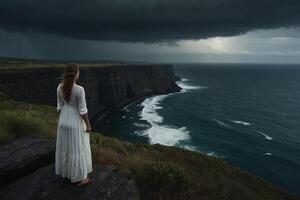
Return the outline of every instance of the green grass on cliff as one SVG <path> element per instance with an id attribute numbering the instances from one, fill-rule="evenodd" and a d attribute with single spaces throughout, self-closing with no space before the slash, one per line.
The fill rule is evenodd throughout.
<path id="1" fill-rule="evenodd" d="M 35 63 L 30 61 L 26 62 L 12 61 L 1 61 L 0 59 L 0 69 L 20 69 L 45 68 L 62 68 L 66 66 L 66 64 L 62 63 L 53 63 L 49 62 L 45 63 Z M 78 64 L 80 68 L 81 67 L 108 67 L 116 65 L 117 64 L 109 63 L 102 63 L 98 64 Z M 123 64 L 119 64 L 117 65 L 121 65 Z M 123 65 L 125 65 L 124 63 Z"/>
<path id="2" fill-rule="evenodd" d="M 299 199 L 278 188 L 273 186 L 264 180 L 238 168 L 234 167 L 219 159 L 199 153 L 174 147 L 169 147 L 157 144 L 151 145 L 137 143 L 135 144 L 105 136 L 99 133 L 90 133 L 93 163 L 104 164 L 112 164 L 122 169 L 131 171 L 135 176 L 141 195 L 142 199 L 152 200 L 159 199 L 167 200 L 202 199 L 206 200 L 223 199 L 233 200 L 238 199 L 244 200 L 257 199 L 267 200 L 286 199 Z M 16 102 L 8 98 L 2 93 L 0 93 L 0 144 L 6 144 L 19 137 L 26 135 L 32 135 L 55 140 L 58 117 L 55 108 L 51 106 L 33 105 L 20 102 Z"/>
<path id="3" fill-rule="evenodd" d="M 55 127 L 57 123 L 57 114 L 53 111 L 53 107 L 51 106 L 34 105 L 21 102 L 16 102 L 6 97 L 6 95 L 0 92 L 0 144 L 4 144 L 8 143 L 16 138 L 26 135 L 35 135 L 43 138 L 52 139 L 56 137 Z"/>
<path id="4" fill-rule="evenodd" d="M 66 66 L 66 61 L 45 60 L 37 60 L 27 59 L 13 58 L 9 58 L 5 59 L 0 57 L 0 70 L 21 69 L 26 69 L 47 68 L 62 68 Z M 78 62 L 79 67 L 109 67 L 118 65 L 119 66 L 126 66 L 129 64 L 128 63 L 120 61 L 121 62 L 113 61 L 86 61 L 86 63 Z M 136 64 L 139 65 L 154 65 L 156 64 L 146 63 L 130 63 L 129 65 L 131 66 Z"/>

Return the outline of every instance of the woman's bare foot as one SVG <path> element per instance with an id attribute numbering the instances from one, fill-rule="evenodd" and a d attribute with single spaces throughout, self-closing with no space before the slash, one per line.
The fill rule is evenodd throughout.
<path id="1" fill-rule="evenodd" d="M 87 178 L 85 179 L 84 179 L 78 182 L 77 185 L 78 186 L 80 186 L 88 183 L 92 181 L 88 178 Z"/>

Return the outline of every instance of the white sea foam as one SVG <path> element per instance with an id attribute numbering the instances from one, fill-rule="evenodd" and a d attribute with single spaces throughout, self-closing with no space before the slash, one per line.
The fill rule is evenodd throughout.
<path id="1" fill-rule="evenodd" d="M 143 128 L 150 128 L 150 126 L 146 124 L 137 123 L 133 123 L 135 126 Z"/>
<path id="2" fill-rule="evenodd" d="M 189 150 L 198 152 L 204 154 L 211 156 L 219 157 L 216 153 L 212 151 L 210 152 L 204 152 L 200 150 L 196 147 L 192 145 L 182 145 L 184 146 L 180 146 L 183 148 Z"/>
<path id="3" fill-rule="evenodd" d="M 243 121 L 234 120 L 230 120 L 235 123 L 240 124 L 247 126 L 251 125 L 251 123 Z"/>
<path id="4" fill-rule="evenodd" d="M 268 152 L 267 152 L 263 154 L 270 156 L 272 155 L 272 154 Z"/>
<path id="5" fill-rule="evenodd" d="M 143 106 L 143 108 L 140 114 L 142 120 L 144 120 L 148 121 L 151 125 L 154 124 L 163 122 L 163 117 L 159 115 L 155 110 L 162 109 L 162 108 L 159 104 L 162 100 L 169 96 L 170 95 L 160 95 L 152 97 L 151 97 L 144 100 L 141 105 Z"/>
<path id="6" fill-rule="evenodd" d="M 136 130 L 135 132 L 134 130 L 134 134 L 141 136 L 145 136 L 146 132 L 145 134 L 145 131 L 140 131 Z"/>
<path id="7" fill-rule="evenodd" d="M 156 110 L 164 108 L 160 106 L 161 101 L 170 96 L 176 93 L 170 93 L 172 94 L 159 95 L 145 99 L 141 104 L 143 107 L 142 111 L 139 114 L 141 120 L 146 120 L 151 126 L 147 129 L 142 132 L 143 133 L 139 132 L 140 135 L 147 135 L 149 139 L 151 144 L 157 143 L 169 146 L 174 146 L 180 142 L 180 141 L 189 140 L 191 139 L 189 132 L 186 127 L 177 127 L 169 125 L 163 125 L 163 117 L 158 114 Z M 198 89 L 205 88 L 207 87 L 195 86 L 187 84 L 188 79 L 184 78 L 180 81 L 175 82 L 184 90 L 181 92 L 185 92 L 189 90 L 193 90 Z M 196 147 L 191 147 L 190 145 L 190 149 L 196 150 Z M 188 148 L 187 146 L 184 147 Z"/>
<path id="8" fill-rule="evenodd" d="M 213 151 L 207 152 L 205 152 L 198 149 L 200 148 L 195 147 L 197 146 L 191 145 L 185 144 L 187 145 L 181 145 L 180 147 L 188 150 L 197 152 L 208 155 L 209 156 L 213 156 L 219 158 L 224 158 L 227 156 L 217 154 L 217 153 Z"/>
<path id="9" fill-rule="evenodd" d="M 178 143 L 183 140 L 189 140 L 190 138 L 189 132 L 186 127 L 178 127 L 167 125 L 162 125 L 163 119 L 163 117 L 158 114 L 156 110 L 161 109 L 162 109 L 162 107 L 158 105 L 162 102 L 161 101 L 173 94 L 167 94 L 165 95 L 160 95 L 152 97 L 145 99 L 142 103 L 143 108 L 140 114 L 141 118 L 141 120 L 146 120 L 151 126 L 147 129 L 143 131 L 142 135 L 147 135 L 149 139 L 151 144 L 159 143 L 168 146 L 174 146 Z"/>
<path id="10" fill-rule="evenodd" d="M 266 134 L 262 132 L 257 130 L 253 130 L 253 131 L 262 135 L 266 138 L 265 139 L 269 140 L 273 140 L 272 137 L 271 137 Z"/>
<path id="11" fill-rule="evenodd" d="M 189 80 L 187 78 L 183 78 L 179 81 L 185 82 Z"/>
<path id="12" fill-rule="evenodd" d="M 180 127 L 182 128 L 167 126 L 165 126 L 154 124 L 150 128 L 146 130 L 144 135 L 148 135 L 150 139 L 150 143 L 153 144 L 157 143 L 162 144 L 168 146 L 174 146 L 180 141 L 185 140 L 189 140 L 190 138 L 189 131 L 187 131 L 186 127 Z"/>
<path id="13" fill-rule="evenodd" d="M 215 157 L 220 158 L 224 158 L 227 156 L 220 155 L 213 151 L 208 152 L 204 152 L 199 150 L 195 150 L 203 154 L 207 154 L 206 155 Z"/>
<path id="14" fill-rule="evenodd" d="M 232 127 L 228 125 L 221 121 L 216 119 L 211 119 L 220 125 L 228 128 L 230 128 Z"/>
<path id="15" fill-rule="evenodd" d="M 189 84 L 185 82 L 186 81 L 188 79 L 184 79 L 186 80 L 185 81 L 179 81 L 178 81 L 175 83 L 183 89 L 182 92 L 185 92 L 189 90 L 202 89 L 208 88 L 204 86 L 197 86 L 189 85 Z"/>
<path id="16" fill-rule="evenodd" d="M 215 156 L 216 158 L 216 153 L 212 151 L 212 152 L 205 153 L 208 155 L 211 156 Z"/>
<path id="17" fill-rule="evenodd" d="M 180 146 L 183 148 L 191 151 L 195 151 L 200 152 L 197 148 L 197 147 L 190 145 L 182 145 L 184 146 Z"/>

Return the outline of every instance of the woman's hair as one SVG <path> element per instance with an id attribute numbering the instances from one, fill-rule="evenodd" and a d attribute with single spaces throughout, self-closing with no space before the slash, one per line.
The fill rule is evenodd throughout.
<path id="1" fill-rule="evenodd" d="M 79 68 L 80 67 L 76 64 L 74 63 L 69 63 L 64 69 L 64 78 L 62 82 L 62 91 L 64 99 L 68 102 L 70 101 L 71 94 L 74 82 L 76 77 L 76 73 L 78 72 Z"/>

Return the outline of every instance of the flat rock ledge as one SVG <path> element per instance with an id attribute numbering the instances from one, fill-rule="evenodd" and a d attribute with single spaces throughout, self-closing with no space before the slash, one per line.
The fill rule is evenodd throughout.
<path id="1" fill-rule="evenodd" d="M 0 146 L 0 189 L 6 185 L 12 182 L 21 177 L 31 173 L 37 169 L 47 164 L 53 163 L 55 158 L 55 147 L 56 145 L 54 140 L 47 140 L 34 137 L 30 136 L 27 136 L 16 139 L 13 142 L 3 146 Z"/>
<path id="2" fill-rule="evenodd" d="M 133 175 L 130 171 L 120 170 L 112 165 L 102 165 L 94 164 L 92 172 L 88 175 L 92 182 L 78 187 L 75 183 L 71 183 L 69 178 L 64 178 L 60 175 L 55 175 L 54 155 L 55 151 L 55 141 L 40 139 L 26 136 L 18 139 L 11 143 L 0 147 L 0 176 L 2 184 L 0 192 L 0 200 L 38 200 L 42 199 L 49 200 L 66 200 L 70 199 L 75 200 L 83 199 L 98 200 L 140 200 L 140 194 Z M 4 180 L 10 180 L 7 182 Z"/>

